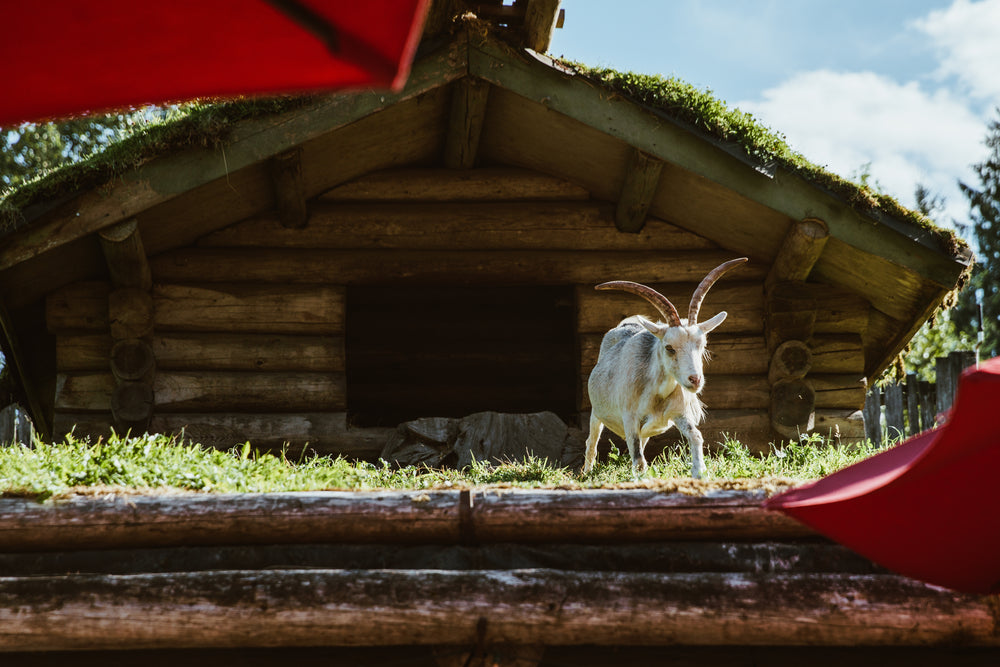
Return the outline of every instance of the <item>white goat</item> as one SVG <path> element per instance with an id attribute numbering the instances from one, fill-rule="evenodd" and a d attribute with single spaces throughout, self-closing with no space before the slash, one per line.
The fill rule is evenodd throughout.
<path id="1" fill-rule="evenodd" d="M 692 458 L 692 476 L 699 479 L 705 472 L 702 449 L 703 439 L 698 427 L 704 415 L 704 407 L 698 395 L 704 386 L 703 364 L 707 335 L 725 320 L 727 314 L 724 310 L 705 322 L 697 322 L 700 306 L 708 290 L 727 271 L 746 262 L 746 257 L 723 263 L 704 277 L 691 298 L 687 320 L 682 320 L 668 299 L 650 287 L 629 281 L 608 282 L 597 286 L 597 290 L 621 290 L 642 296 L 660 312 L 667 323 L 654 323 L 639 315 L 625 319 L 603 337 L 597 363 L 590 375 L 588 386 L 592 408 L 584 469 L 585 474 L 591 470 L 595 462 L 598 439 L 605 426 L 625 440 L 632 458 L 633 476 L 637 478 L 648 470 L 643 451 L 649 438 L 662 433 L 674 425 L 690 445 Z"/>

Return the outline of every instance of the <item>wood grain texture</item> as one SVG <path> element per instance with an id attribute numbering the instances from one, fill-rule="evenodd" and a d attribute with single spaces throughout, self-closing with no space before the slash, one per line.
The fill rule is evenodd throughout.
<path id="1" fill-rule="evenodd" d="M 352 249 L 487 250 L 699 250 L 716 248 L 711 241 L 658 219 L 651 219 L 639 234 L 622 234 L 615 228 L 613 207 L 607 203 L 563 201 L 522 202 L 498 202 L 314 203 L 309 226 L 302 230 L 286 230 L 274 216 L 254 217 L 205 236 L 198 242 L 201 247 L 263 247 Z"/>
<path id="2" fill-rule="evenodd" d="M 492 166 L 466 170 L 432 168 L 404 168 L 376 171 L 333 188 L 319 195 L 316 202 L 390 202 L 541 201 L 547 200 L 584 201 L 591 197 L 588 190 L 570 181 L 536 171 L 503 166 Z"/>
<path id="3" fill-rule="evenodd" d="M 193 248 L 160 255 L 152 260 L 154 279 L 165 282 L 227 282 L 237 275 L 249 282 L 297 284 L 340 284 L 402 282 L 434 284 L 537 284 L 598 283 L 612 278 L 651 283 L 671 281 L 697 281 L 721 263 L 732 258 L 729 253 L 708 250 L 679 252 L 652 251 L 642 252 L 610 251 L 605 252 L 567 251 L 393 251 L 359 250 L 349 251 L 315 250 Z M 739 272 L 742 280 L 763 279 L 763 267 L 748 266 Z"/>

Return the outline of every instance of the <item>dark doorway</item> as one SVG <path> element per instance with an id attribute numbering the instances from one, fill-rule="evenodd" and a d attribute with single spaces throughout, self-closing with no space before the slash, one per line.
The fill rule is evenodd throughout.
<path id="1" fill-rule="evenodd" d="M 348 287 L 346 321 L 347 402 L 350 421 L 357 426 L 390 426 L 419 417 L 458 417 L 479 411 L 518 412 L 551 411 L 570 421 L 575 410 L 576 380 L 573 291 L 571 287 L 363 287 Z"/>

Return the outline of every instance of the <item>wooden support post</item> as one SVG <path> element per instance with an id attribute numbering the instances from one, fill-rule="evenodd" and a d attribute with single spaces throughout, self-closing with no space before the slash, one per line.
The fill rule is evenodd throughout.
<path id="1" fill-rule="evenodd" d="M 274 193 L 275 209 L 282 226 L 297 229 L 305 227 L 308 221 L 309 214 L 302 172 L 301 150 L 297 148 L 274 156 L 269 162 L 269 169 Z"/>
<path id="2" fill-rule="evenodd" d="M 809 433 L 815 426 L 815 412 L 816 394 L 811 384 L 803 378 L 796 379 L 784 379 L 777 382 L 771 387 L 771 408 L 770 412 L 772 428 L 783 437 L 795 440 L 802 434 Z"/>
<path id="3" fill-rule="evenodd" d="M 901 384 L 893 382 L 886 387 L 885 397 L 886 415 L 886 437 L 893 441 L 902 439 L 905 434 L 904 424 L 903 403 L 903 388 Z"/>
<path id="4" fill-rule="evenodd" d="M 772 384 L 783 379 L 798 379 L 804 377 L 811 370 L 812 360 L 812 353 L 808 345 L 798 340 L 791 340 L 781 344 L 777 349 L 771 359 L 768 376 L 769 380 Z"/>
<path id="5" fill-rule="evenodd" d="M 539 53 L 547 52 L 560 13 L 559 6 L 561 0 L 529 0 L 525 11 L 524 24 L 526 41 L 525 46 Z"/>
<path id="6" fill-rule="evenodd" d="M 466 77 L 457 81 L 453 86 L 450 121 L 445 145 L 444 162 L 446 167 L 454 169 L 471 169 L 475 164 L 482 130 L 486 113 L 490 84 L 484 80 Z"/>
<path id="7" fill-rule="evenodd" d="M 821 220 L 813 218 L 806 218 L 791 225 L 780 248 L 765 282 L 767 289 L 779 281 L 805 281 L 819 257 L 829 237 L 827 225 Z"/>
<path id="8" fill-rule="evenodd" d="M 920 395 L 919 382 L 915 373 L 907 373 L 906 378 L 907 429 L 907 435 L 912 436 L 922 432 L 920 414 Z M 930 427 L 925 425 L 924 428 Z"/>
<path id="9" fill-rule="evenodd" d="M 100 231 L 98 237 L 110 272 L 112 284 L 118 287 L 125 287 L 148 291 L 152 286 L 151 272 L 139 231 L 136 219 L 134 218 Z"/>
<path id="10" fill-rule="evenodd" d="M 869 440 L 876 446 L 880 446 L 882 440 L 881 419 L 881 408 L 880 391 L 878 387 L 873 387 L 867 394 L 863 410 L 865 429 L 865 436 Z"/>
<path id="11" fill-rule="evenodd" d="M 644 227 L 647 213 L 657 189 L 663 166 L 663 162 L 636 149 L 632 149 L 616 210 L 616 226 L 621 232 L 637 233 Z"/>

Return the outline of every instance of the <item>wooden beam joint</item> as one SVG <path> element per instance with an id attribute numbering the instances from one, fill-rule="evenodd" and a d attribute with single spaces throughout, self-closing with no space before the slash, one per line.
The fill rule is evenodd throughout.
<path id="1" fill-rule="evenodd" d="M 484 124 L 490 88 L 490 84 L 483 80 L 471 77 L 466 77 L 457 81 L 453 87 L 449 126 L 446 138 L 444 157 L 445 166 L 452 169 L 469 169 L 475 166 L 482 129 Z"/>
<path id="2" fill-rule="evenodd" d="M 296 148 L 274 156 L 269 162 L 268 166 L 274 192 L 275 208 L 278 217 L 282 225 L 287 228 L 299 229 L 305 227 L 308 221 L 309 213 L 302 172 L 301 149 Z"/>
<path id="3" fill-rule="evenodd" d="M 644 226 L 647 214 L 656 192 L 663 166 L 663 162 L 636 149 L 632 149 L 617 206 L 615 220 L 619 231 L 629 233 L 638 233 Z"/>
<path id="4" fill-rule="evenodd" d="M 784 281 L 805 281 L 820 256 L 829 237 L 829 229 L 824 221 L 814 218 L 806 218 L 791 225 L 776 256 L 764 285 L 769 288 L 776 283 Z"/>
<path id="5" fill-rule="evenodd" d="M 112 284 L 121 288 L 135 288 L 146 291 L 150 290 L 152 282 L 150 268 L 138 227 L 136 218 L 132 218 L 98 232 L 98 238 L 108 266 Z"/>

